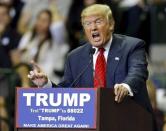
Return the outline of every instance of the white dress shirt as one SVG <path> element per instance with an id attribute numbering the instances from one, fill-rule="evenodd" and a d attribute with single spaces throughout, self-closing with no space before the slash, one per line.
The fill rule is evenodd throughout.
<path id="1" fill-rule="evenodd" d="M 111 38 L 107 44 L 103 47 L 105 49 L 104 54 L 104 56 L 107 64 L 107 60 L 109 51 L 112 41 L 112 36 Z M 94 49 L 95 47 L 95 53 L 93 55 L 93 68 L 95 71 L 95 68 L 97 57 L 99 54 L 98 48 L 93 46 Z"/>

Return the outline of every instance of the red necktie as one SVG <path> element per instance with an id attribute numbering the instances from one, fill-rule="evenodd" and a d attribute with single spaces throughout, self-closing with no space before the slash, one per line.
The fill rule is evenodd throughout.
<path id="1" fill-rule="evenodd" d="M 104 53 L 105 49 L 103 48 L 99 48 L 99 53 L 97 57 L 95 68 L 94 81 L 94 88 L 99 88 L 106 87 L 106 61 L 104 55 Z"/>

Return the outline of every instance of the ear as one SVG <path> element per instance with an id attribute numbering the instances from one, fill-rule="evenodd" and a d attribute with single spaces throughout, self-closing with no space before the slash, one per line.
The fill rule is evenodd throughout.
<path id="1" fill-rule="evenodd" d="M 110 28 L 109 26 L 110 31 L 112 31 L 113 33 L 115 24 L 114 20 L 110 22 Z"/>

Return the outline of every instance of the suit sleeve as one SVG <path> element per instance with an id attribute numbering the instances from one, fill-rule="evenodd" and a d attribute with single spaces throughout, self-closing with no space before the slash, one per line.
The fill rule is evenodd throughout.
<path id="1" fill-rule="evenodd" d="M 131 89 L 134 94 L 139 92 L 140 88 L 144 88 L 146 85 L 146 81 L 148 77 L 147 62 L 146 54 L 145 49 L 145 43 L 142 41 L 141 41 L 136 44 L 135 45 L 130 51 L 128 57 L 128 72 L 127 76 L 124 81 L 124 83 L 128 84 L 131 88 Z"/>

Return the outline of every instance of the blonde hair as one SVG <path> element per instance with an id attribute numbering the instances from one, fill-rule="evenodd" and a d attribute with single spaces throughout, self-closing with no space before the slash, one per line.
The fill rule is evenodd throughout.
<path id="1" fill-rule="evenodd" d="M 114 22 L 113 15 L 112 17 L 112 12 L 109 6 L 102 4 L 94 4 L 92 5 L 87 7 L 82 11 L 81 16 L 81 21 L 83 25 L 83 21 L 84 17 L 90 16 L 93 15 L 100 15 L 104 17 L 110 22 Z"/>

